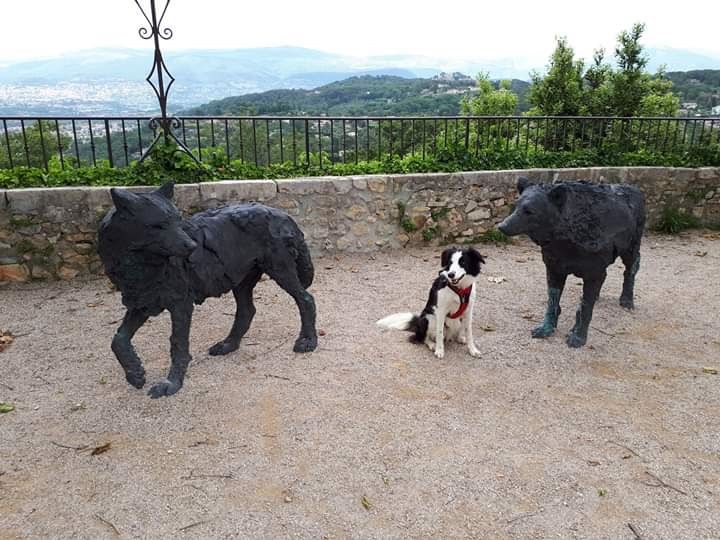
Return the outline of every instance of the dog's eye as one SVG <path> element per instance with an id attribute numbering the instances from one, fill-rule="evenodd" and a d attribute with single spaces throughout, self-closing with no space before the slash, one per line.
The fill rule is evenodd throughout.
<path id="1" fill-rule="evenodd" d="M 523 211 L 524 214 L 528 215 L 532 215 L 533 213 L 530 209 L 526 208 L 524 208 Z"/>
<path id="2" fill-rule="evenodd" d="M 163 225 L 159 224 L 155 224 L 151 225 L 151 228 L 159 230 L 162 230 L 164 228 Z"/>

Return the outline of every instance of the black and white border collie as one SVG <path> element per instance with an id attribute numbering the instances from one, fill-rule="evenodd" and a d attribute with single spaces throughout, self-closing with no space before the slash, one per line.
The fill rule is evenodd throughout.
<path id="1" fill-rule="evenodd" d="M 426 306 L 418 316 L 412 313 L 396 313 L 379 320 L 376 324 L 384 328 L 414 332 L 409 341 L 426 344 L 438 358 L 444 358 L 444 341 L 455 338 L 459 343 L 467 344 L 470 356 L 476 357 L 481 355 L 473 340 L 472 327 L 473 311 L 476 298 L 476 282 L 481 270 L 481 264 L 485 263 L 484 257 L 474 248 L 459 248 L 454 247 L 444 250 L 441 256 L 441 269 L 431 288 Z"/>

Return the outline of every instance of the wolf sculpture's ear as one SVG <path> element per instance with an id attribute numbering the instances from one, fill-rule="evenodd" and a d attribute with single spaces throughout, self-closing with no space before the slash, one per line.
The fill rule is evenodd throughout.
<path id="1" fill-rule="evenodd" d="M 517 190 L 519 194 L 523 194 L 522 193 L 527 187 L 531 185 L 531 183 L 529 179 L 525 177 L 521 177 L 518 179 L 517 186 Z"/>
<path id="2" fill-rule="evenodd" d="M 113 202 L 118 209 L 130 210 L 135 204 L 138 201 L 139 197 L 135 194 L 126 190 L 115 188 L 111 188 L 110 192 Z"/>
<path id="3" fill-rule="evenodd" d="M 174 182 L 167 182 L 154 192 L 158 194 L 169 200 L 173 200 L 174 190 Z"/>
<path id="4" fill-rule="evenodd" d="M 563 207 L 565 203 L 567 198 L 568 192 L 567 186 L 562 183 L 559 183 L 552 188 L 548 193 L 548 197 L 550 200 L 556 207 L 561 208 Z"/>

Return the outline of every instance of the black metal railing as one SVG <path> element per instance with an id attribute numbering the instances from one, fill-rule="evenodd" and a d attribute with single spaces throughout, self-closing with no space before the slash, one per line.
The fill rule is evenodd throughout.
<path id="1" fill-rule="evenodd" d="M 236 160 L 261 167 L 279 163 L 312 164 L 320 167 L 339 162 L 356 162 L 408 156 L 424 157 L 448 150 L 463 152 L 477 156 L 484 152 L 551 152 L 609 148 L 625 151 L 680 152 L 693 148 L 720 144 L 720 117 L 687 118 L 663 117 L 540 117 L 518 116 L 477 117 L 461 116 L 424 117 L 351 117 L 229 116 L 210 117 L 180 116 L 174 124 L 174 136 L 200 161 L 229 162 Z M 34 167 L 38 168 L 92 166 L 124 167 L 140 159 L 160 133 L 150 117 L 14 117 L 0 117 L 0 168 Z"/>

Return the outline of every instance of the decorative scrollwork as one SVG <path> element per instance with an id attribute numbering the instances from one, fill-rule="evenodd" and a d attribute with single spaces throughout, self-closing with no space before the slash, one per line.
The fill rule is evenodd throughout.
<path id="1" fill-rule="evenodd" d="M 181 127 L 180 119 L 167 116 L 167 102 L 169 91 L 175 80 L 165 64 L 159 44 L 159 39 L 168 40 L 173 37 L 173 31 L 169 28 L 160 28 L 171 0 L 165 0 L 165 5 L 158 19 L 155 0 L 150 0 L 150 18 L 138 0 L 134 0 L 149 26 L 140 28 L 138 32 L 140 37 L 145 40 L 154 38 L 155 44 L 154 61 L 146 80 L 152 88 L 158 100 L 161 115 L 150 119 L 148 126 L 155 134 L 155 138 L 139 160 L 142 161 L 148 156 L 161 137 L 167 142 L 172 139 L 180 150 L 188 154 L 198 163 L 197 157 L 174 135 L 173 130 Z"/>
<path id="2" fill-rule="evenodd" d="M 161 28 L 163 19 L 167 11 L 170 1 L 171 0 L 166 0 L 165 6 L 161 14 L 159 20 L 156 16 L 155 3 L 151 0 L 151 11 L 152 21 L 139 2 L 139 0 L 135 0 L 135 2 L 150 27 L 144 27 L 139 28 L 138 33 L 141 38 L 145 40 L 151 39 L 156 36 L 164 40 L 169 40 L 174 36 L 173 31 L 170 27 Z"/>

